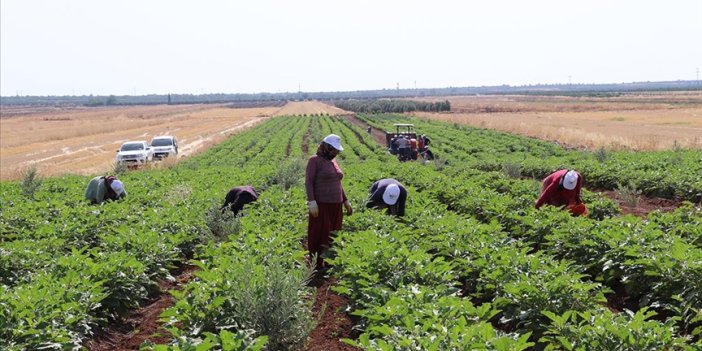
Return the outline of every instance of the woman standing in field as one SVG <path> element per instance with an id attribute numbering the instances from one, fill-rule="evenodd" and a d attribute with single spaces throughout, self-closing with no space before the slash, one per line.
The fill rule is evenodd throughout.
<path id="1" fill-rule="evenodd" d="M 309 213 L 307 236 L 307 246 L 311 257 L 316 257 L 316 269 L 323 269 L 325 265 L 322 254 L 331 244 L 330 234 L 332 230 L 341 230 L 343 216 L 342 203 L 347 215 L 351 215 L 353 211 L 344 191 L 341 181 L 343 177 L 342 171 L 334 158 L 343 149 L 340 143 L 340 137 L 334 134 L 330 134 L 323 139 L 316 152 L 307 162 L 305 181 Z"/>

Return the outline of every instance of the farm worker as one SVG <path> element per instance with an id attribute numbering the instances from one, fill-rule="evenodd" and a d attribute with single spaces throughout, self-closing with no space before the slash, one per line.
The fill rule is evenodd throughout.
<path id="1" fill-rule="evenodd" d="M 397 180 L 390 178 L 386 178 L 375 182 L 370 189 L 369 193 L 369 197 L 366 203 L 366 208 L 387 208 L 387 212 L 389 215 L 400 216 L 404 216 L 405 210 L 405 204 L 407 196 L 407 191 L 403 185 Z"/>
<path id="2" fill-rule="evenodd" d="M 410 143 L 407 137 L 403 135 L 404 136 L 398 136 L 397 142 L 398 148 L 398 152 L 401 157 L 402 160 L 406 160 L 409 159 L 410 155 Z"/>
<path id="3" fill-rule="evenodd" d="M 344 191 L 341 181 L 343 177 L 343 172 L 334 158 L 343 150 L 340 141 L 340 137 L 334 134 L 330 134 L 323 139 L 318 148 L 316 154 L 309 158 L 306 168 L 305 184 L 309 211 L 307 237 L 308 250 L 311 257 L 316 255 L 316 269 L 322 269 L 326 267 L 321 254 L 331 245 L 331 231 L 341 229 L 343 216 L 342 204 L 346 211 L 346 215 L 351 215 L 353 210 Z"/>
<path id="4" fill-rule="evenodd" d="M 117 200 L 127 196 L 127 192 L 125 191 L 123 183 L 114 176 L 97 176 L 90 180 L 85 192 L 85 199 L 90 200 L 92 204 L 101 204 L 107 200 Z"/>
<path id="5" fill-rule="evenodd" d="M 587 215 L 587 211 L 581 198 L 582 176 L 577 172 L 573 170 L 562 169 L 555 172 L 546 177 L 543 181 L 543 185 L 541 193 L 535 204 L 537 209 L 546 204 L 566 208 L 575 215 Z"/>
<path id="6" fill-rule="evenodd" d="M 224 204 L 221 208 L 222 212 L 228 207 L 232 211 L 235 216 L 243 209 L 244 205 L 248 204 L 257 200 L 258 195 L 253 187 L 248 185 L 244 186 L 240 186 L 232 188 L 226 195 Z"/>
<path id="7" fill-rule="evenodd" d="M 372 130 L 372 126 L 369 125 L 367 128 L 367 133 L 370 134 L 371 134 Z"/>
<path id="8" fill-rule="evenodd" d="M 414 138 L 409 138 L 410 146 L 410 155 L 413 160 L 416 160 L 418 157 L 417 144 L 417 140 Z"/>
<path id="9" fill-rule="evenodd" d="M 426 147 L 428 147 L 431 143 L 431 139 L 427 136 L 424 134 L 423 133 L 421 137 L 423 140 L 425 148 Z"/>
<path id="10" fill-rule="evenodd" d="M 390 140 L 390 152 L 392 155 L 396 155 L 398 152 L 397 145 L 398 147 L 397 137 L 392 137 Z"/>

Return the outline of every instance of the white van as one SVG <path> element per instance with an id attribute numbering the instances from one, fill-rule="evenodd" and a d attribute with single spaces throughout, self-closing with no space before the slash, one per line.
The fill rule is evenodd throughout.
<path id="1" fill-rule="evenodd" d="M 178 153 L 178 145 L 176 137 L 167 135 L 160 136 L 156 136 L 152 139 L 151 143 L 151 147 L 154 153 L 154 157 L 160 159 L 171 156 L 176 156 Z"/>

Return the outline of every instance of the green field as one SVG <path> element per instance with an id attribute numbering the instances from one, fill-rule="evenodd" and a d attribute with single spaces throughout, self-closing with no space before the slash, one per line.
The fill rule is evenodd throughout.
<path id="1" fill-rule="evenodd" d="M 304 285 L 311 271 L 304 263 L 307 216 L 303 181 L 305 161 L 328 133 L 340 134 L 345 150 L 338 161 L 345 174 L 343 184 L 356 212 L 345 220 L 329 254 L 336 292 L 349 298 L 349 313 L 355 316 L 361 336 L 347 342 L 367 350 L 697 350 L 702 348 L 702 192 L 702 152 L 698 149 L 648 153 L 567 151 L 553 144 L 502 133 L 396 115 L 361 115 L 373 127 L 390 130 L 393 123 L 415 123 L 417 131 L 431 135 L 436 161 L 400 163 L 360 128 L 344 120 L 326 116 L 274 118 L 170 169 L 130 172 L 121 176 L 130 195 L 123 201 L 93 207 L 81 198 L 89 177 L 69 176 L 46 179 L 32 195 L 18 182 L 0 182 L 0 350 L 79 349 L 97 332 L 159 293 L 156 279 L 167 279 L 175 267 L 190 262 L 201 268 L 182 291 L 173 292 L 177 303 L 161 315 L 174 339 L 170 345 L 146 345 L 160 350 L 291 350 L 303 347 L 315 322 L 311 310 L 313 290 Z M 583 174 L 586 188 L 613 189 L 625 184 L 647 195 L 687 200 L 672 213 L 652 213 L 646 218 L 621 215 L 617 204 L 595 192 L 583 191 L 592 216 L 578 219 L 551 208 L 534 210 L 540 178 L 559 168 L 575 168 Z M 398 219 L 362 207 L 373 181 L 388 177 L 400 180 L 409 190 L 406 216 Z M 228 188 L 249 183 L 260 191 L 260 199 L 235 220 L 216 215 Z"/>

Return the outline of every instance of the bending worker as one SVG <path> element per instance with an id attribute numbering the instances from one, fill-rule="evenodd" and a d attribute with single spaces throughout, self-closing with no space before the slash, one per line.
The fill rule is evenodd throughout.
<path id="1" fill-rule="evenodd" d="M 366 208 L 387 208 L 387 212 L 389 215 L 404 216 L 405 212 L 405 204 L 407 196 L 407 191 L 403 185 L 397 180 L 390 178 L 386 178 L 378 181 L 373 184 L 370 190 L 370 196 L 366 203 Z"/>
<path id="2" fill-rule="evenodd" d="M 253 187 L 248 185 L 246 186 L 241 186 L 232 188 L 226 195 L 224 205 L 220 208 L 223 212 L 228 206 L 235 216 L 242 210 L 244 205 L 251 203 L 257 200 L 258 195 Z"/>
<path id="3" fill-rule="evenodd" d="M 573 170 L 562 169 L 555 172 L 546 177 L 543 181 L 543 185 L 541 193 L 535 204 L 537 209 L 546 204 L 563 208 L 567 208 L 573 215 L 587 215 L 587 211 L 581 198 L 582 176 L 577 172 Z"/>
<path id="4" fill-rule="evenodd" d="M 90 180 L 84 195 L 85 199 L 90 200 L 92 204 L 101 204 L 107 200 L 117 200 L 127 196 L 123 183 L 114 176 L 97 176 Z"/>

